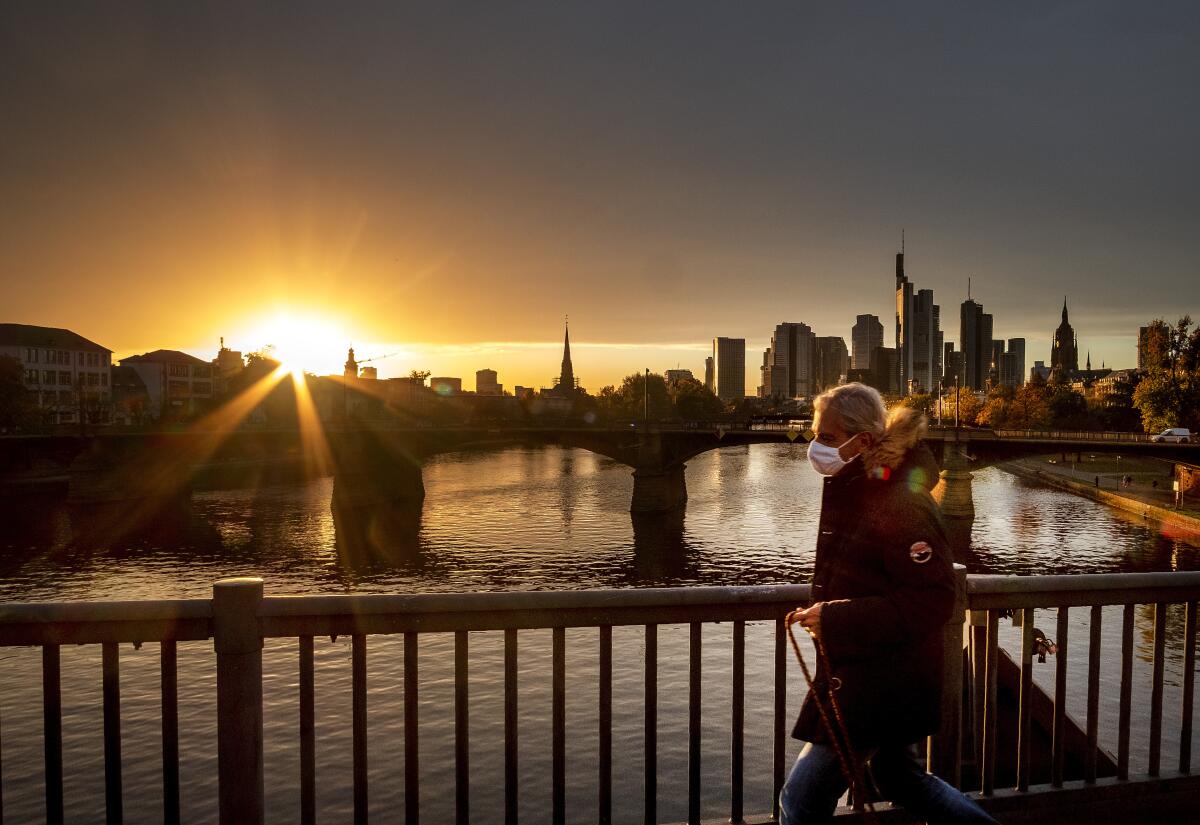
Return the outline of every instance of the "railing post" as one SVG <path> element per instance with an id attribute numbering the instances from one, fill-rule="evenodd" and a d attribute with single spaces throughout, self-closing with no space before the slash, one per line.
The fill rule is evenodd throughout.
<path id="1" fill-rule="evenodd" d="M 943 691 L 941 701 L 941 724 L 939 732 L 930 739 L 928 751 L 928 770 L 956 787 L 960 786 L 961 768 L 963 666 L 963 628 L 967 606 L 966 591 L 966 567 L 960 564 L 954 564 L 955 590 L 955 605 L 950 619 L 943 629 Z"/>
<path id="2" fill-rule="evenodd" d="M 263 644 L 259 620 L 259 611 L 263 595 L 263 580 L 259 578 L 236 578 L 219 581 L 213 586 L 213 632 L 217 663 L 217 701 L 219 812 L 221 825 L 248 823 L 262 825 L 264 818 L 262 651 Z"/>

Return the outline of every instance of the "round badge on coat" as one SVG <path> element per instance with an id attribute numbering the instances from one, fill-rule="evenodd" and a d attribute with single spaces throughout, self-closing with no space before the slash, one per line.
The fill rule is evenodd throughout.
<path id="1" fill-rule="evenodd" d="M 927 542 L 919 541 L 911 545 L 909 552 L 910 558 L 914 563 L 921 564 L 927 563 L 933 557 L 933 549 Z"/>

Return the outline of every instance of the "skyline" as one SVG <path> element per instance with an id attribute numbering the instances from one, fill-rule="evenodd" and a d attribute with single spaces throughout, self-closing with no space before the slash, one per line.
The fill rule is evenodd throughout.
<path id="1" fill-rule="evenodd" d="M 503 378 L 515 362 L 530 373 L 542 371 L 548 349 L 555 358 L 562 355 L 562 339 L 556 341 L 496 342 L 426 345 L 403 342 L 352 342 L 346 346 L 354 346 L 359 363 L 373 362 L 381 378 L 404 376 L 414 369 L 428 369 L 436 376 L 453 376 L 468 380 L 479 369 L 496 369 Z M 320 329 L 331 348 L 319 349 L 321 341 L 310 339 L 244 346 L 237 337 L 221 337 L 218 342 L 246 354 L 272 346 L 274 357 L 315 374 L 340 375 L 347 350 L 338 348 L 332 336 L 341 334 L 340 328 L 320 321 L 311 326 Z M 648 345 L 635 342 L 601 342 L 572 339 L 572 347 L 587 354 L 609 352 L 616 358 L 651 352 L 656 358 L 673 357 L 675 361 L 667 366 L 646 362 L 653 372 L 661 374 L 672 368 L 688 369 L 700 379 L 704 374 L 704 359 L 711 351 L 712 342 Z M 114 350 L 113 363 L 127 357 L 159 349 L 177 349 L 206 361 L 214 359 L 218 348 L 183 347 L 161 342 L 157 345 L 126 352 Z M 746 335 L 746 395 L 753 396 L 763 347 L 755 347 L 755 339 Z M 306 330 L 283 313 L 256 329 L 278 328 L 296 333 Z M 645 368 L 629 367 L 611 379 L 585 385 L 592 393 L 607 384 L 618 385 L 625 376 L 639 373 Z M 545 379 L 501 381 L 508 386 L 552 387 L 554 376 Z M 1030 346 L 1027 369 L 1036 361 L 1050 362 L 1051 343 L 1046 343 L 1047 356 L 1038 358 L 1039 349 Z M 1094 365 L 1118 369 L 1134 365 L 1093 360 Z M 895 346 L 886 323 L 883 346 Z M 947 340 L 961 346 L 957 335 L 950 339 L 950 330 L 944 327 Z M 841 336 L 849 350 L 853 338 L 849 332 Z M 435 369 L 431 364 L 454 364 L 450 369 Z M 1132 361 L 1136 362 L 1136 329 L 1132 337 L 1134 351 Z M 1081 346 L 1081 359 L 1091 353 L 1086 346 Z M 946 319 L 956 328 L 956 313 Z M 771 335 L 765 336 L 766 345 L 770 345 Z M 486 365 L 479 359 L 493 358 Z M 84 331 L 71 330 L 90 338 Z"/>
<path id="2" fill-rule="evenodd" d="M 968 290 L 995 315 L 997 336 L 1027 338 L 1030 362 L 1046 358 L 1064 292 L 1084 351 L 1112 366 L 1134 365 L 1136 328 L 1157 317 L 1172 319 L 1200 302 L 1196 145 L 1199 9 L 1187 3 L 1133 9 L 1104 3 L 996 9 L 922 5 L 893 10 L 848 3 L 828 10 L 769 4 L 750 11 L 713 5 L 546 5 L 458 10 L 381 7 L 337 17 L 300 3 L 283 15 L 252 8 L 128 6 L 67 16 L 34 5 L 0 10 L 0 95 L 13 118 L 0 171 L 0 247 L 7 321 L 68 327 L 126 355 L 166 346 L 209 356 L 220 338 L 245 351 L 270 343 L 260 332 L 281 308 L 337 330 L 325 371 L 336 373 L 349 345 L 368 355 L 402 350 L 380 374 L 496 368 L 509 383 L 548 384 L 555 371 L 561 316 L 576 322 L 578 375 L 591 390 L 643 369 L 681 365 L 699 375 L 713 336 L 746 337 L 748 384 L 776 323 L 793 320 L 848 341 L 855 314 L 877 314 L 888 330 L 895 311 L 890 262 L 904 228 L 909 275 L 952 316 Z"/>

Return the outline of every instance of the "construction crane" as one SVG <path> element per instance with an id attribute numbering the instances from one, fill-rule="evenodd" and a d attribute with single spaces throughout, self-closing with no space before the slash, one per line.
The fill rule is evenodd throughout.
<path id="1" fill-rule="evenodd" d="M 356 362 L 360 369 L 362 365 L 376 361 L 380 361 L 400 354 L 398 351 L 382 355 L 374 356 L 370 358 L 357 360 Z"/>

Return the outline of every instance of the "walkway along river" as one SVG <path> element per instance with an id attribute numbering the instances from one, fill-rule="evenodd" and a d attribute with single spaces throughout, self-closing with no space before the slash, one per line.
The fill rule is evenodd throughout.
<path id="1" fill-rule="evenodd" d="M 630 521 L 628 468 L 582 450 L 519 449 L 441 456 L 425 469 L 427 497 L 422 513 L 376 514 L 352 525 L 335 525 L 329 509 L 330 481 L 195 494 L 190 510 L 162 519 L 153 531 L 112 541 L 90 533 L 97 520 L 54 506 L 5 508 L 0 599 L 11 601 L 209 596 L 212 581 L 232 575 L 262 575 L 269 593 L 415 592 L 797 582 L 809 579 L 819 503 L 819 480 L 808 466 L 802 446 L 762 445 L 706 453 L 689 463 L 687 514 Z M 976 521 L 960 528 L 958 556 L 971 572 L 1058 573 L 1200 569 L 1198 541 L 1091 502 L 989 469 L 975 476 Z M 0 687 L 5 814 L 13 821 L 38 820 L 42 813 L 40 658 L 36 650 L 5 649 Z M 96 821 L 103 812 L 98 650 L 63 649 L 64 740 L 68 821 Z M 121 651 L 127 821 L 154 821 L 160 809 L 157 655 L 149 646 Z M 214 675 L 211 643 L 180 644 L 181 765 L 185 822 L 215 821 Z M 402 642 L 389 637 L 371 640 L 368 657 L 371 807 L 383 822 L 403 811 Z M 347 821 L 350 808 L 349 644 L 342 639 L 317 641 L 317 756 L 319 820 Z M 423 636 L 420 652 L 422 812 L 441 821 L 452 817 L 452 639 Z M 265 655 L 268 822 L 294 822 L 299 806 L 295 643 L 269 643 Z M 549 821 L 550 636 L 548 632 L 521 635 L 521 822 Z M 477 633 L 471 647 L 473 822 L 496 822 L 500 795 L 502 637 Z M 596 631 L 567 632 L 568 811 L 574 822 L 592 821 L 596 788 Z M 664 627 L 659 634 L 660 820 L 683 820 L 684 797 L 670 789 L 686 783 L 687 627 Z M 614 764 L 618 789 L 613 819 L 636 821 L 641 802 L 641 630 L 614 630 Z M 723 816 L 728 790 L 729 627 L 705 627 L 704 751 L 705 816 Z M 747 629 L 746 810 L 766 811 L 770 800 L 770 630 L 754 626 Z M 1118 617 L 1105 613 L 1101 742 L 1110 747 L 1113 738 Z M 1150 615 L 1137 616 L 1139 678 L 1145 675 Z M 1167 708 L 1177 708 L 1181 661 L 1167 661 Z M 1072 612 L 1072 639 L 1086 639 L 1086 611 Z M 1168 715 L 1163 750 L 1172 755 L 1179 727 Z M 790 676 L 789 709 L 803 697 L 799 673 Z M 1146 756 L 1135 716 L 1134 765 Z M 1167 632 L 1181 635 L 1182 615 L 1170 614 Z M 1072 677 L 1086 669 L 1085 654 L 1071 659 Z M 1043 685 L 1052 682 L 1052 662 L 1035 676 Z M 1053 611 L 1042 611 L 1037 624 L 1053 629 Z M 1002 637 L 1010 647 L 1016 636 L 1006 625 Z"/>

